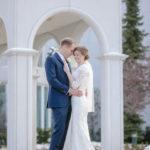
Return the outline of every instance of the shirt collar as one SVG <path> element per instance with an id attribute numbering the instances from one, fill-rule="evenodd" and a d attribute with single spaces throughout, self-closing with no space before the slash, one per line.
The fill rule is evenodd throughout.
<path id="1" fill-rule="evenodd" d="M 64 57 L 60 52 L 56 52 L 60 57 L 62 60 L 63 62 L 65 58 Z"/>

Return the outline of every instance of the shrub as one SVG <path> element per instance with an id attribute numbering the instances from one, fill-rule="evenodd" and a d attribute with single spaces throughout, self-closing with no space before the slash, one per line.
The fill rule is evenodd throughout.
<path id="1" fill-rule="evenodd" d="M 7 134 L 6 129 L 0 129 L 0 148 L 5 145 L 6 147 L 7 143 Z"/>
<path id="2" fill-rule="evenodd" d="M 146 127 L 146 129 L 144 133 L 144 141 L 143 139 L 144 143 L 150 144 L 150 127 Z"/>
<path id="3" fill-rule="evenodd" d="M 52 129 L 45 129 L 37 128 L 37 143 L 40 144 L 45 143 L 49 143 L 49 141 L 48 141 L 51 136 L 52 132 Z"/>

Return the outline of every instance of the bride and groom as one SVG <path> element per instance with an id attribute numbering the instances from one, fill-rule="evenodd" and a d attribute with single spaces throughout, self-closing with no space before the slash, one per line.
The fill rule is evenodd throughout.
<path id="1" fill-rule="evenodd" d="M 66 38 L 61 41 L 60 46 L 59 52 L 57 52 L 51 56 L 47 57 L 45 64 L 46 75 L 49 85 L 49 93 L 48 97 L 47 108 L 51 108 L 52 110 L 54 121 L 54 127 L 50 143 L 50 150 L 95 150 L 91 142 L 88 129 L 87 118 L 88 112 L 94 112 L 93 87 L 93 73 L 92 68 L 88 60 L 89 59 L 88 50 L 86 47 L 76 46 L 75 42 L 70 38 Z M 78 65 L 77 69 L 72 73 L 72 71 L 69 63 L 66 59 L 72 55 L 73 55 Z"/>

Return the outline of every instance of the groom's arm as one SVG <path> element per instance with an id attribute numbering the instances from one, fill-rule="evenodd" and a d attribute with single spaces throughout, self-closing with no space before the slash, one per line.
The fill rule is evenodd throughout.
<path id="1" fill-rule="evenodd" d="M 69 86 L 66 85 L 62 83 L 57 79 L 56 74 L 55 63 L 54 63 L 52 58 L 50 57 L 49 56 L 46 60 L 45 65 L 46 76 L 49 83 L 49 84 L 60 92 L 66 94 L 67 94 L 67 93 L 69 90 Z"/>

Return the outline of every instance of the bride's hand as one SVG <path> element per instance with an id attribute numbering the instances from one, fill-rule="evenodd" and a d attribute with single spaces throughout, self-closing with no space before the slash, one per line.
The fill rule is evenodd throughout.
<path id="1" fill-rule="evenodd" d="M 64 61 L 64 70 L 67 74 L 69 70 L 68 69 L 68 63 L 67 65 L 66 61 Z"/>

